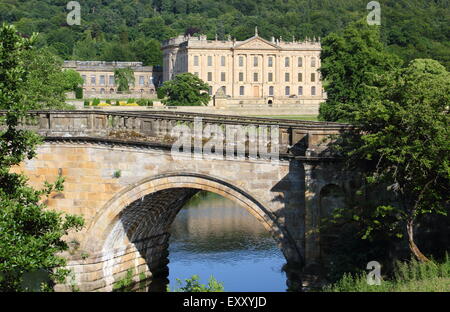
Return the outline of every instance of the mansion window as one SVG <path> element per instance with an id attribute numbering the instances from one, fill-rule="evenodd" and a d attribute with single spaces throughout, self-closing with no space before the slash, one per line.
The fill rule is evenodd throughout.
<path id="1" fill-rule="evenodd" d="M 145 83 L 144 76 L 139 76 L 139 84 L 140 86 L 144 86 Z"/>
<path id="2" fill-rule="evenodd" d="M 212 95 L 212 89 L 211 85 L 208 89 L 208 94 L 211 95 Z"/>
<path id="3" fill-rule="evenodd" d="M 195 55 L 197 56 L 194 56 L 194 66 L 199 66 L 199 56 Z"/>
<path id="4" fill-rule="evenodd" d="M 239 72 L 239 81 L 242 81 L 240 82 L 244 81 L 244 73 L 243 72 Z"/>
<path id="5" fill-rule="evenodd" d="M 100 75 L 100 85 L 105 85 L 105 76 L 104 75 Z"/>
<path id="6" fill-rule="evenodd" d="M 300 57 L 298 59 L 298 67 L 302 67 L 303 65 L 303 59 L 304 58 Z"/>
<path id="7" fill-rule="evenodd" d="M 226 81 L 226 73 L 225 72 L 221 72 L 221 81 Z"/>
<path id="8" fill-rule="evenodd" d="M 268 74 L 268 81 L 271 82 L 273 81 L 273 74 L 274 73 L 270 72 Z"/>
<path id="9" fill-rule="evenodd" d="M 269 96 L 273 96 L 274 94 L 274 88 L 275 87 L 271 86 L 269 88 Z"/>
<path id="10" fill-rule="evenodd" d="M 290 88 L 291 87 L 287 86 L 285 88 L 285 95 L 288 96 L 290 95 Z"/>
<path id="11" fill-rule="evenodd" d="M 311 95 L 314 96 L 316 95 L 316 88 L 317 87 L 313 86 L 311 88 Z"/>
<path id="12" fill-rule="evenodd" d="M 207 76 L 207 80 L 210 81 L 212 81 L 212 72 L 208 72 Z"/>
<path id="13" fill-rule="evenodd" d="M 91 85 L 96 85 L 96 77 L 97 76 L 93 75 L 91 77 Z"/>
<path id="14" fill-rule="evenodd" d="M 311 73 L 311 82 L 315 82 L 315 73 Z"/>
<path id="15" fill-rule="evenodd" d="M 226 65 L 226 61 L 225 56 L 221 56 L 221 66 L 225 66 Z"/>
<path id="16" fill-rule="evenodd" d="M 311 59 L 311 67 L 316 67 L 316 59 L 317 58 L 313 57 Z"/>
<path id="17" fill-rule="evenodd" d="M 298 88 L 298 95 L 301 96 L 303 95 L 303 88 L 304 87 L 300 86 Z"/>
<path id="18" fill-rule="evenodd" d="M 240 86 L 239 93 L 242 97 L 245 93 L 245 91 L 244 93 L 245 89 L 244 86 Z"/>
<path id="19" fill-rule="evenodd" d="M 82 83 L 85 84 L 86 82 L 86 75 L 82 75 L 82 78 L 84 82 Z"/>
<path id="20" fill-rule="evenodd" d="M 258 73 L 254 73 L 254 74 L 253 78 L 254 82 L 258 82 Z"/>
<path id="21" fill-rule="evenodd" d="M 302 82 L 302 73 L 298 73 L 298 82 Z"/>
<path id="22" fill-rule="evenodd" d="M 212 66 L 212 56 L 208 56 L 207 58 L 207 62 L 208 66 Z"/>
<path id="23" fill-rule="evenodd" d="M 290 74 L 289 73 L 285 73 L 285 82 L 289 82 L 290 80 Z"/>
<path id="24" fill-rule="evenodd" d="M 109 78 L 109 85 L 114 85 L 115 83 L 115 77 L 112 75 L 110 75 Z"/>
<path id="25" fill-rule="evenodd" d="M 258 58 L 256 55 L 254 58 L 254 65 L 253 63 L 254 67 L 256 67 L 258 66 Z"/>
<path id="26" fill-rule="evenodd" d="M 239 66 L 242 67 L 244 66 L 244 57 L 243 56 L 239 56 Z"/>
<path id="27" fill-rule="evenodd" d="M 285 59 L 285 67 L 289 67 L 290 65 L 290 59 L 291 58 L 287 57 Z"/>
<path id="28" fill-rule="evenodd" d="M 268 67 L 273 67 L 273 57 L 269 57 L 268 60 Z"/>

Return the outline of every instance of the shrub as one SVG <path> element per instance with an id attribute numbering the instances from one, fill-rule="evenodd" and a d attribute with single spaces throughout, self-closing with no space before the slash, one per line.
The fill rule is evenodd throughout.
<path id="1" fill-rule="evenodd" d="M 100 99 L 96 98 L 94 98 L 92 102 L 92 106 L 98 106 L 100 103 Z"/>
<path id="2" fill-rule="evenodd" d="M 179 279 L 177 279 L 177 285 L 181 287 L 173 289 L 174 292 L 223 292 L 224 288 L 223 283 L 219 282 L 212 276 L 208 279 L 208 285 L 200 284 L 198 275 L 194 275 L 189 279 L 185 279 L 185 284 L 183 287 L 183 282 Z M 170 291 L 169 287 L 167 291 Z"/>

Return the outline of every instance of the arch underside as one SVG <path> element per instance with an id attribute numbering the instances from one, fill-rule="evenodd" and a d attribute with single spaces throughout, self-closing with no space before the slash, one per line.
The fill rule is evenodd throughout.
<path id="1" fill-rule="evenodd" d="M 126 275 L 127 271 L 131 270 L 135 281 L 145 278 L 154 278 L 166 274 L 168 252 L 169 230 L 171 225 L 179 211 L 190 198 L 200 190 L 216 193 L 235 202 L 255 216 L 272 235 L 287 258 L 287 254 L 292 253 L 287 247 L 293 245 L 284 229 L 275 222 L 271 213 L 250 195 L 226 182 L 210 177 L 193 174 L 176 174 L 162 175 L 146 179 L 130 186 L 117 194 L 101 209 L 88 227 L 88 233 L 84 248 L 90 251 L 89 265 L 79 270 L 77 279 L 78 283 L 84 283 L 86 290 L 98 290 L 109 291 L 113 289 L 115 283 Z"/>

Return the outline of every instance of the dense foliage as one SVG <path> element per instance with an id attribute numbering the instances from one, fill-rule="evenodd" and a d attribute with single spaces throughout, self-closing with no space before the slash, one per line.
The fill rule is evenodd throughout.
<path id="1" fill-rule="evenodd" d="M 102 60 L 142 60 L 149 65 L 161 65 L 162 57 L 159 49 L 161 41 L 180 34 L 189 33 L 204 33 L 212 40 L 217 33 L 219 39 L 225 39 L 229 35 L 240 40 L 246 39 L 254 34 L 254 29 L 257 25 L 260 35 L 269 39 L 273 36 L 289 40 L 293 38 L 302 39 L 306 37 L 323 37 L 331 32 L 338 31 L 351 22 L 367 16 L 366 4 L 370 1 L 364 0 L 192 0 L 119 0 L 105 1 L 87 0 L 81 1 L 81 26 L 68 26 L 66 20 L 68 12 L 66 0 L 0 0 L 0 21 L 14 23 L 22 33 L 40 32 L 44 34 L 38 45 L 52 47 L 63 59 Z M 448 0 L 380 0 L 381 6 L 382 40 L 390 49 L 407 61 L 417 58 L 434 58 L 450 69 L 450 6 Z"/>
<path id="2" fill-rule="evenodd" d="M 364 228 L 363 238 L 369 237 L 376 232 L 399 238 L 406 237 L 411 251 L 417 259 L 427 262 L 427 258 L 415 243 L 414 233 L 418 222 L 427 214 L 447 216 L 449 211 L 450 159 L 450 120 L 448 112 L 450 100 L 450 73 L 439 62 L 429 59 L 418 59 L 411 61 L 405 68 L 395 64 L 395 57 L 388 54 L 378 40 L 378 26 L 355 27 L 356 24 L 349 26 L 343 31 L 343 35 L 332 34 L 323 41 L 328 43 L 322 56 L 323 70 L 326 90 L 330 90 L 330 96 L 320 109 L 321 119 L 345 121 L 353 124 L 359 131 L 357 135 L 342 136 L 337 146 L 346 154 L 349 166 L 365 164 L 365 178 L 364 192 L 381 193 L 388 191 L 396 197 L 378 198 L 376 205 L 367 201 L 359 202 L 351 209 L 343 209 L 335 213 L 340 218 L 354 221 Z M 347 40 L 343 40 L 348 34 L 352 34 Z"/>
<path id="3" fill-rule="evenodd" d="M 69 273 L 64 269 L 53 269 L 64 266 L 65 260 L 56 254 L 67 249 L 69 245 L 61 238 L 72 229 L 79 229 L 83 223 L 81 218 L 71 215 L 67 215 L 46 209 L 43 199 L 55 192 L 60 192 L 62 188 L 63 177 L 59 177 L 54 184 L 45 183 L 43 190 L 35 190 L 27 184 L 27 178 L 15 170 L 20 163 L 35 156 L 35 148 L 41 141 L 39 136 L 34 132 L 20 128 L 20 123 L 27 119 L 27 112 L 30 99 L 25 96 L 23 86 L 32 75 L 25 68 L 29 53 L 36 36 L 26 39 L 18 35 L 15 28 L 4 24 L 0 29 L 0 107 L 7 110 L 6 115 L 2 116 L 1 123 L 4 128 L 0 133 L 0 275 L 0 291 L 17 291 L 24 290 L 24 274 L 40 271 L 47 271 L 51 278 L 60 280 Z"/>
<path id="4" fill-rule="evenodd" d="M 324 38 L 322 45 L 322 51 L 321 56 L 322 62 L 320 71 L 324 82 L 324 87 L 327 93 L 327 101 L 320 106 L 319 119 L 329 121 L 351 121 L 355 119 L 355 115 L 362 101 L 366 99 L 371 91 L 368 87 L 374 85 L 381 75 L 402 65 L 400 59 L 387 51 L 380 39 L 379 26 L 369 26 L 365 19 L 351 24 L 343 30 L 342 34 L 332 33 Z"/>
<path id="5" fill-rule="evenodd" d="M 165 104 L 171 106 L 182 106 L 203 105 L 207 105 L 210 99 L 210 95 L 208 94 L 209 86 L 194 74 L 188 73 L 183 73 L 175 76 L 174 80 L 165 81 L 161 87 L 157 90 L 158 97 L 162 99 Z"/>

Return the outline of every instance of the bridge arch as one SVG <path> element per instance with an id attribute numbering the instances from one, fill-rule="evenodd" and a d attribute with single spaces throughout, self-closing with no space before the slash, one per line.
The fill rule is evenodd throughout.
<path id="1" fill-rule="evenodd" d="M 222 179 L 201 174 L 175 172 L 162 174 L 146 178 L 123 189 L 114 196 L 101 208 L 87 228 L 87 232 L 85 249 L 95 251 L 97 260 L 102 258 L 100 271 L 104 282 L 102 290 L 111 290 L 112 285 L 131 269 L 137 277 L 144 273 L 147 277 L 156 276 L 167 264 L 168 231 L 178 212 L 195 193 L 201 190 L 216 193 L 235 202 L 255 216 L 271 234 L 288 261 L 292 254 L 292 248 L 295 244 L 286 229 L 279 225 L 270 211 L 253 196 L 240 188 Z"/>

